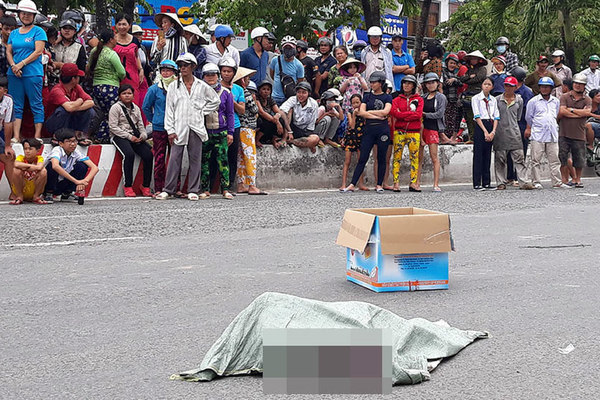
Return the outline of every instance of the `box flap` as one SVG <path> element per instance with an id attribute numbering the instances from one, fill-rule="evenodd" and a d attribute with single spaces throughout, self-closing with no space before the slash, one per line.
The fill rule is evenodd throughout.
<path id="1" fill-rule="evenodd" d="M 379 216 L 379 224 L 381 232 L 381 250 L 383 254 L 404 254 L 427 253 L 435 253 L 448 252 L 452 251 L 452 242 L 451 238 L 449 216 L 446 214 L 420 209 L 414 209 L 416 215 Z"/>
<path id="2" fill-rule="evenodd" d="M 347 209 L 345 212 L 341 227 L 337 236 L 336 244 L 363 252 L 368 242 L 374 221 L 376 217 L 375 215 L 352 209 Z"/>

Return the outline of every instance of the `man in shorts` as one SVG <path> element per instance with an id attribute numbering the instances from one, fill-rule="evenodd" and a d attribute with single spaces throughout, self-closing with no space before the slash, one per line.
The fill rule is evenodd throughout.
<path id="1" fill-rule="evenodd" d="M 561 163 L 561 176 L 563 185 L 568 185 L 569 173 L 568 159 L 570 154 L 575 170 L 575 174 L 572 185 L 577 188 L 583 188 L 581 181 L 582 170 L 586 162 L 586 125 L 587 117 L 591 109 L 592 100 L 585 93 L 587 78 L 584 74 L 578 73 L 573 78 L 573 89 L 562 95 L 560 100 L 559 123 L 559 159 Z"/>

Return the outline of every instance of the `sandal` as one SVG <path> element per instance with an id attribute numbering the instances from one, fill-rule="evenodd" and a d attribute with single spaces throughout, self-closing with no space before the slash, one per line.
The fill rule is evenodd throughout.
<path id="1" fill-rule="evenodd" d="M 92 145 L 92 141 L 89 139 L 83 138 L 85 139 L 79 139 L 78 141 L 78 145 L 84 147 L 88 147 L 88 146 Z"/>
<path id="2" fill-rule="evenodd" d="M 231 192 L 227 192 L 223 193 L 223 198 L 229 200 L 233 200 L 234 198 L 234 197 Z"/>
<path id="3" fill-rule="evenodd" d="M 23 200 L 18 198 L 15 199 L 9 202 L 10 205 L 21 205 L 23 204 Z"/>
<path id="4" fill-rule="evenodd" d="M 36 204 L 39 204 L 44 205 L 49 203 L 43 199 L 39 197 L 32 199 L 32 202 Z"/>
<path id="5" fill-rule="evenodd" d="M 198 197 L 200 200 L 204 200 L 210 198 L 210 194 L 204 193 L 202 193 L 198 195 Z"/>

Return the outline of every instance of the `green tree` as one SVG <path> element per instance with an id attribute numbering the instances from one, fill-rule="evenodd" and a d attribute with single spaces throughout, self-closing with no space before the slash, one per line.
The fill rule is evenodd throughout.
<path id="1" fill-rule="evenodd" d="M 575 50 L 577 43 L 575 36 L 575 25 L 577 22 L 576 17 L 598 8 L 597 0 L 522 0 L 518 1 L 512 0 L 498 0 L 494 2 L 492 12 L 494 17 L 497 21 L 502 19 L 508 9 L 515 8 L 519 9 L 523 15 L 524 19 L 523 31 L 521 37 L 524 45 L 529 48 L 534 49 L 539 45 L 539 37 L 544 33 L 549 21 L 557 21 L 562 45 L 566 54 L 567 64 L 574 69 L 577 65 L 575 58 Z"/>
<path id="2" fill-rule="evenodd" d="M 398 8 L 398 3 L 394 0 L 349 0 L 345 2 L 332 2 L 328 0 L 255 0 L 240 1 L 222 0 L 213 0 L 204 4 L 196 3 L 192 8 L 191 13 L 205 19 L 216 18 L 217 22 L 229 24 L 236 29 L 251 29 L 257 26 L 263 26 L 273 31 L 277 37 L 281 38 L 285 35 L 315 39 L 315 31 L 333 32 L 339 25 L 350 25 L 366 27 L 381 24 L 381 10 L 388 8 Z M 414 13 L 418 8 L 418 0 L 405 0 L 403 9 Z M 364 25 L 362 20 L 364 15 Z"/>
<path id="3" fill-rule="evenodd" d="M 537 19 L 537 29 L 532 31 L 527 7 L 537 2 L 533 0 L 525 0 L 518 5 L 512 4 L 503 9 L 502 17 L 497 16 L 500 0 L 471 0 L 462 5 L 450 18 L 447 22 L 441 24 L 436 28 L 438 36 L 446 39 L 445 45 L 448 50 L 455 51 L 462 49 L 467 51 L 480 50 L 485 53 L 493 52 L 495 40 L 500 36 L 507 36 L 511 42 L 511 49 L 519 55 L 521 62 L 533 69 L 538 55 L 551 52 L 559 48 L 567 52 L 565 42 L 563 27 L 558 12 L 548 14 L 545 18 Z M 597 27 L 600 22 L 600 10 L 596 8 L 581 8 L 570 13 L 575 52 L 574 60 L 566 60 L 570 67 L 579 70 L 586 63 L 587 57 L 600 47 L 600 37 L 597 33 Z"/>

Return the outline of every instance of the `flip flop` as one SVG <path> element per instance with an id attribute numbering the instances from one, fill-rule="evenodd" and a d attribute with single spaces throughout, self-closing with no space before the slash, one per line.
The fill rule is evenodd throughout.
<path id="1" fill-rule="evenodd" d="M 354 189 L 353 189 L 343 188 L 345 189 L 340 189 L 340 192 L 343 193 L 349 193 L 354 192 Z"/>
<path id="2" fill-rule="evenodd" d="M 83 147 L 87 147 L 91 145 L 92 143 L 93 142 L 89 139 L 79 139 L 78 141 L 78 145 Z"/>
<path id="3" fill-rule="evenodd" d="M 263 191 L 258 191 L 260 192 L 247 192 L 249 196 L 250 195 L 268 195 L 268 193 Z"/>
<path id="4" fill-rule="evenodd" d="M 15 199 L 9 202 L 10 205 L 21 205 L 23 204 L 23 200 L 16 198 L 18 199 Z"/>
<path id="5" fill-rule="evenodd" d="M 32 202 L 36 204 L 39 204 L 44 205 L 49 203 L 43 199 L 39 197 L 32 200 Z"/>

